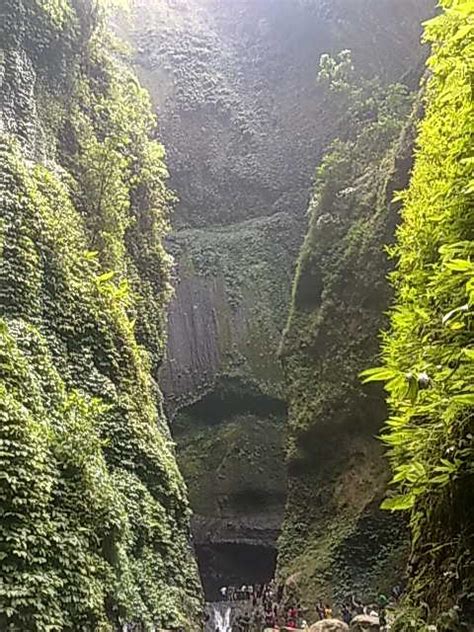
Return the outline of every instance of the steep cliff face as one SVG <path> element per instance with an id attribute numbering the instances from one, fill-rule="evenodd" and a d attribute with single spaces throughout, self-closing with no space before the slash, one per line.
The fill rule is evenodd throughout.
<path id="1" fill-rule="evenodd" d="M 288 386 L 289 420 L 288 462 L 289 472 L 288 497 L 282 534 L 279 543 L 279 575 L 285 579 L 290 578 L 309 605 L 314 607 L 315 595 L 341 603 L 354 591 L 368 598 L 390 589 L 401 575 L 407 552 L 407 533 L 405 524 L 378 509 L 388 481 L 388 466 L 383 457 L 383 448 L 376 438 L 386 413 L 383 396 L 379 390 L 363 391 L 357 375 L 375 359 L 378 349 L 378 335 L 389 300 L 389 289 L 385 278 L 388 268 L 383 246 L 392 240 L 398 214 L 398 205 L 391 202 L 394 191 L 406 186 L 411 163 L 413 123 L 409 124 L 399 140 L 400 129 L 406 119 L 408 98 L 401 86 L 387 86 L 350 77 L 353 73 L 349 58 L 342 54 L 336 61 L 327 60 L 320 73 L 335 84 L 329 89 L 348 116 L 344 135 L 334 143 L 318 170 L 314 195 L 311 203 L 309 229 L 299 258 L 288 325 L 283 341 L 281 354 Z"/>
<path id="2" fill-rule="evenodd" d="M 232 3 L 213 0 L 135 0 L 136 27 L 134 38 L 138 51 L 139 72 L 149 87 L 159 111 L 162 131 L 168 151 L 173 187 L 179 192 L 180 204 L 174 221 L 175 227 L 235 223 L 240 220 L 285 211 L 295 214 L 306 211 L 309 188 L 324 142 L 331 139 L 337 123 L 315 82 L 315 68 L 320 54 L 351 48 L 356 63 L 362 65 L 368 74 L 376 73 L 388 80 L 416 70 L 419 61 L 418 44 L 420 29 L 419 22 L 428 3 L 406 0 L 401 2 L 364 0 L 327 2 L 318 0 L 238 0 Z"/>
<path id="3" fill-rule="evenodd" d="M 163 354 L 163 309 L 169 296 L 169 261 L 161 242 L 168 225 L 168 197 L 163 147 L 153 139 L 155 124 L 147 95 L 119 56 L 119 50 L 105 30 L 96 2 L 8 0 L 2 6 L 0 29 L 0 202 L 1 400 L 0 454 L 1 536 L 0 627 L 4 630 L 114 630 L 131 621 L 150 629 L 154 626 L 191 628 L 199 609 L 200 586 L 189 543 L 189 513 L 186 489 L 178 469 L 155 378 Z"/>
<path id="4" fill-rule="evenodd" d="M 170 410 L 175 415 L 179 457 L 194 499 L 196 540 L 199 545 L 245 542 L 268 546 L 272 560 L 286 490 L 282 462 L 286 394 L 277 352 L 287 315 L 297 253 L 306 229 L 306 211 L 314 170 L 325 148 L 341 125 L 333 110 L 331 99 L 315 82 L 319 54 L 351 47 L 354 59 L 368 75 L 379 73 L 384 82 L 405 75 L 409 82 L 418 74 L 420 20 L 430 2 L 354 1 L 242 0 L 232 2 L 181 0 L 136 0 L 133 10 L 134 32 L 127 29 L 137 51 L 137 70 L 154 98 L 168 151 L 172 185 L 179 195 L 170 247 L 177 259 L 176 295 L 170 307 L 168 357 L 162 373 L 163 387 Z M 249 414 L 260 430 L 251 434 L 253 443 L 242 446 L 236 429 L 241 422 L 242 434 L 249 428 Z M 267 498 L 269 502 L 242 504 L 244 486 L 252 498 Z M 274 459 L 257 459 L 255 454 L 264 454 L 270 444 Z M 217 448 L 214 458 L 207 457 L 204 448 Z M 240 454 L 239 469 L 234 466 L 235 454 Z M 217 447 L 230 443 L 224 452 Z M 220 475 L 207 475 L 210 468 Z"/>
<path id="5" fill-rule="evenodd" d="M 283 439 L 286 412 L 282 375 L 276 352 L 285 320 L 291 282 L 292 262 L 296 259 L 301 229 L 298 222 L 287 214 L 277 214 L 269 218 L 247 220 L 229 228 L 215 227 L 183 230 L 173 236 L 169 246 L 179 262 L 176 295 L 170 310 L 168 352 L 161 378 L 168 408 L 173 414 L 173 433 L 178 445 L 178 458 L 190 490 L 193 511 L 193 532 L 199 555 L 205 587 L 211 595 L 224 583 L 243 581 L 238 572 L 255 573 L 255 582 L 271 578 L 275 555 L 274 547 L 282 517 L 286 490 Z M 246 570 L 240 561 L 246 545 L 248 556 L 262 550 L 262 564 L 249 565 Z"/>

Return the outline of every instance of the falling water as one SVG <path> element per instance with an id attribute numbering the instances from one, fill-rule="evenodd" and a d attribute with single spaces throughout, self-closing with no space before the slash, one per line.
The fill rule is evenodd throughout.
<path id="1" fill-rule="evenodd" d="M 214 605 L 213 608 L 214 630 L 220 632 L 232 632 L 231 619 L 231 608 L 228 606 L 226 606 L 225 610 L 220 610 L 218 605 Z"/>

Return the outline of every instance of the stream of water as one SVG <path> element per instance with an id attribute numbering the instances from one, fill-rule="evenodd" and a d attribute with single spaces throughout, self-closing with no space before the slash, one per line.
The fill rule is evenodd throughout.
<path id="1" fill-rule="evenodd" d="M 206 632 L 232 632 L 231 616 L 232 612 L 231 607 L 226 603 L 213 603 L 208 605 L 209 620 L 206 627 Z"/>

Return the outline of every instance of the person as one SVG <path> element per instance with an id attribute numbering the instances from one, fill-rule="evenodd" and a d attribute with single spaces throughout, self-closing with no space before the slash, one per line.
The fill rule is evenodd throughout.
<path id="1" fill-rule="evenodd" d="M 386 607 L 388 604 L 388 599 L 386 595 L 382 593 L 380 593 L 377 600 L 378 604 L 381 608 Z"/>
<path id="2" fill-rule="evenodd" d="M 399 598 L 400 598 L 402 593 L 402 589 L 400 585 L 397 585 L 393 587 L 392 592 L 392 596 L 395 601 L 398 602 Z"/>
<path id="3" fill-rule="evenodd" d="M 342 619 L 346 624 L 350 624 L 352 617 L 351 612 L 349 608 L 345 603 L 342 608 Z"/>
<path id="4" fill-rule="evenodd" d="M 330 619 L 334 616 L 333 615 L 332 609 L 329 604 L 326 604 L 324 608 L 324 618 L 326 619 Z"/>
<path id="5" fill-rule="evenodd" d="M 276 623 L 274 615 L 272 610 L 268 610 L 265 614 L 265 626 L 268 628 L 274 628 Z"/>
<path id="6" fill-rule="evenodd" d="M 227 588 L 226 586 L 222 586 L 220 589 L 221 597 L 222 595 L 222 600 L 225 601 L 227 600 Z"/>
<path id="7" fill-rule="evenodd" d="M 304 615 L 305 611 L 301 605 L 302 604 L 298 604 L 297 607 L 297 618 L 296 620 L 297 628 L 304 628 L 305 619 Z"/>
<path id="8" fill-rule="evenodd" d="M 316 611 L 318 616 L 320 620 L 323 620 L 325 618 L 324 609 L 322 602 L 321 601 L 316 604 Z"/>
<path id="9" fill-rule="evenodd" d="M 255 610 L 254 608 L 253 617 L 253 622 L 257 630 L 261 630 L 264 619 L 264 614 L 262 609 L 259 605 Z"/>
<path id="10" fill-rule="evenodd" d="M 283 597 L 284 591 L 284 584 L 279 584 L 277 588 L 277 602 L 280 603 L 281 603 Z"/>

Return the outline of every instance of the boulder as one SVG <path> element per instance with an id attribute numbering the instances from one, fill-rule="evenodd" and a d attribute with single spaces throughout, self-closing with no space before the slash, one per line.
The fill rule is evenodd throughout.
<path id="1" fill-rule="evenodd" d="M 324 619 L 314 624 L 309 628 L 309 632 L 349 632 L 349 628 L 346 623 L 336 619 Z"/>
<path id="2" fill-rule="evenodd" d="M 351 620 L 350 631 L 353 632 L 380 632 L 380 624 L 378 616 L 362 615 L 358 615 Z"/>

